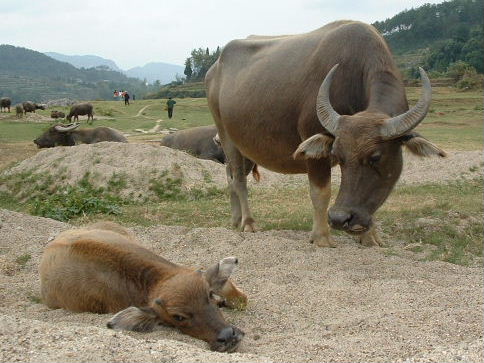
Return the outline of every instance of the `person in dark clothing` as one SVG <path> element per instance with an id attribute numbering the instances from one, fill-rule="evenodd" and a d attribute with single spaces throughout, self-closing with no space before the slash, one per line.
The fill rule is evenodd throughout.
<path id="1" fill-rule="evenodd" d="M 171 119 L 173 114 L 174 105 L 177 104 L 175 103 L 177 102 L 170 97 L 169 98 L 166 103 L 167 111 L 168 111 L 168 115 L 169 119 Z"/>
<path id="2" fill-rule="evenodd" d="M 126 93 L 125 91 L 124 96 L 125 105 L 129 105 L 129 101 L 130 97 L 127 91 Z"/>

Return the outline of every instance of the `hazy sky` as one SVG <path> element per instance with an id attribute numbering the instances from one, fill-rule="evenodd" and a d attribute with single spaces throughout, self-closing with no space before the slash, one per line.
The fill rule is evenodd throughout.
<path id="1" fill-rule="evenodd" d="M 193 48 L 222 46 L 232 39 L 243 38 L 251 34 L 273 35 L 299 33 L 313 30 L 331 21 L 342 19 L 353 19 L 371 23 L 378 20 L 384 20 L 402 11 L 428 3 L 442 3 L 442 0 L 253 0 L 109 0 L 0 0 L 0 42 L 41 51 L 52 51 L 72 55 L 94 54 L 114 60 L 121 68 L 126 69 L 153 61 L 158 61 L 182 65 Z"/>

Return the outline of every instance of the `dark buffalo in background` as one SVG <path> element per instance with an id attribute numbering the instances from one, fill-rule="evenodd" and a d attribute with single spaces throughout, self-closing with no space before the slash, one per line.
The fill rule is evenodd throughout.
<path id="1" fill-rule="evenodd" d="M 64 113 L 60 111 L 55 111 L 55 110 L 51 112 L 51 118 L 55 119 L 60 118 L 65 118 L 65 113 Z"/>
<path id="2" fill-rule="evenodd" d="M 225 155 L 222 148 L 214 140 L 214 138 L 217 134 L 217 128 L 214 126 L 202 126 L 178 131 L 164 137 L 161 142 L 161 145 L 171 148 L 185 151 L 196 157 L 220 162 L 221 163 L 225 163 Z"/>
<path id="3" fill-rule="evenodd" d="M 75 124 L 65 125 L 59 124 L 51 127 L 40 136 L 33 141 L 39 148 L 46 148 L 58 146 L 73 146 L 80 143 L 91 144 L 105 141 L 116 142 L 128 142 L 125 136 L 117 130 L 107 127 L 100 127 L 89 129 L 76 130 L 80 125 L 80 123 L 73 123 Z"/>
<path id="4" fill-rule="evenodd" d="M 34 111 L 38 109 L 45 110 L 45 105 L 35 103 L 30 101 L 27 101 L 22 103 L 22 106 L 25 114 L 29 112 L 36 112 Z"/>
<path id="5" fill-rule="evenodd" d="M 73 116 L 75 121 L 79 120 L 79 115 L 87 115 L 88 117 L 87 123 L 88 122 L 89 124 L 89 119 L 91 119 L 91 124 L 93 121 L 93 108 L 92 104 L 88 103 L 79 103 L 72 106 L 69 113 L 66 118 L 69 121 L 71 121 Z"/>
<path id="6" fill-rule="evenodd" d="M 7 97 L 3 97 L 1 98 L 0 99 L 0 112 L 7 112 L 7 109 L 9 113 L 10 112 L 11 100 L 11 99 Z"/>
<path id="7" fill-rule="evenodd" d="M 24 111 L 22 104 L 17 104 L 16 106 L 15 104 L 16 116 L 18 118 L 19 118 L 23 117 Z"/>

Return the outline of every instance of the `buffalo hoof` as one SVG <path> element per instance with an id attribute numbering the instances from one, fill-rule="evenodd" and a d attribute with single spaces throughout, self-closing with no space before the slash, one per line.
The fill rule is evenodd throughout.
<path id="1" fill-rule="evenodd" d="M 312 235 L 310 239 L 310 243 L 313 244 L 313 242 L 316 246 L 321 247 L 329 247 L 333 248 L 337 247 L 337 243 L 334 241 L 330 235 L 325 236 L 323 235 Z"/>
<path id="2" fill-rule="evenodd" d="M 371 229 L 366 232 L 362 233 L 359 238 L 359 242 L 364 246 L 369 247 L 385 247 L 386 245 L 381 239 L 378 234 L 376 227 L 373 226 Z"/>
<path id="3" fill-rule="evenodd" d="M 249 232 L 253 233 L 257 231 L 256 227 L 255 226 L 255 221 L 251 218 L 247 218 L 242 224 L 241 228 L 242 232 Z"/>

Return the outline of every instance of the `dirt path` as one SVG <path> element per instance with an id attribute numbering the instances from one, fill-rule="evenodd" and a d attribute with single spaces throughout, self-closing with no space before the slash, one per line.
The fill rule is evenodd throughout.
<path id="1" fill-rule="evenodd" d="M 0 353 L 0 361 L 54 361 L 77 362 L 83 361 L 112 362 L 138 361 L 175 362 L 215 361 L 354 362 L 424 361 L 441 362 L 481 362 L 483 357 L 482 332 L 483 286 L 482 269 L 458 266 L 441 262 L 420 262 L 419 255 L 406 250 L 397 241 L 390 241 L 392 254 L 381 248 L 362 248 L 347 236 L 337 237 L 340 247 L 333 249 L 317 249 L 307 243 L 308 233 L 291 231 L 269 231 L 250 234 L 219 228 L 191 228 L 173 226 L 137 227 L 132 230 L 146 247 L 175 262 L 193 266 L 206 266 L 227 255 L 239 256 L 241 266 L 234 279 L 248 294 L 250 301 L 247 311 L 224 311 L 225 318 L 247 332 L 239 353 L 230 355 L 208 352 L 204 343 L 167 328 L 152 333 L 114 332 L 103 327 L 108 316 L 85 313 L 81 314 L 49 309 L 38 302 L 39 284 L 37 270 L 42 250 L 47 241 L 70 225 L 56 221 L 0 210 Z"/>
<path id="2" fill-rule="evenodd" d="M 142 114 L 150 105 L 148 105 L 143 107 L 142 107 L 135 116 L 136 117 L 140 117 Z"/>

